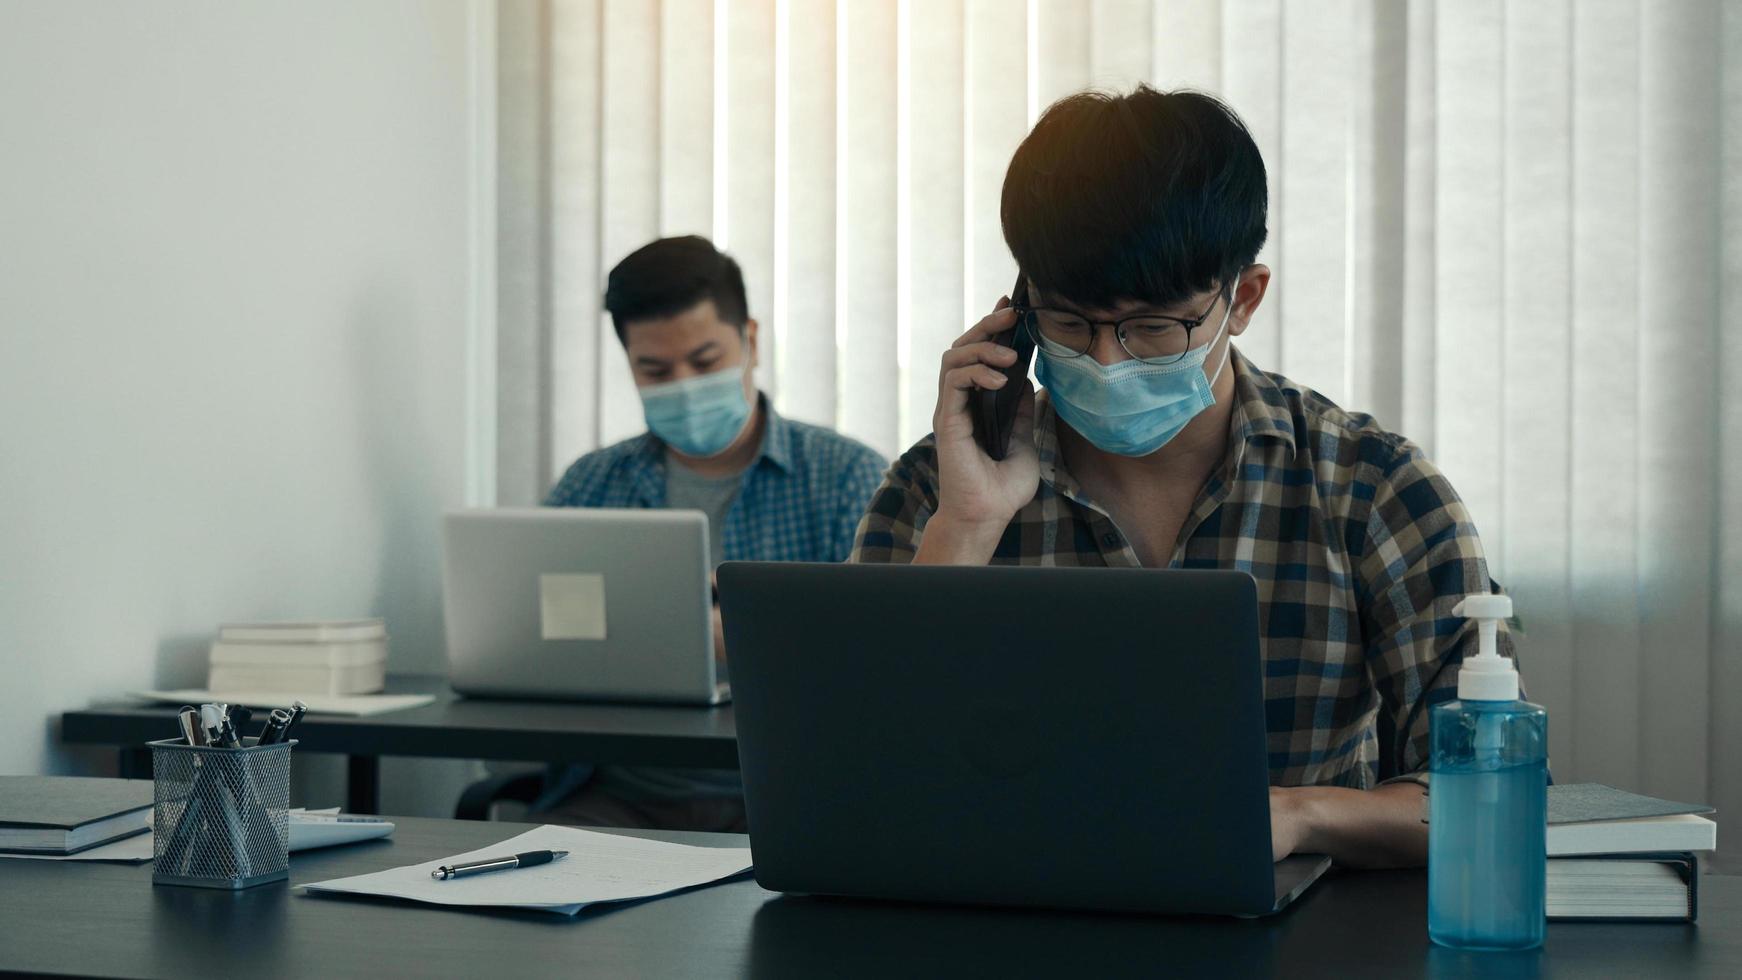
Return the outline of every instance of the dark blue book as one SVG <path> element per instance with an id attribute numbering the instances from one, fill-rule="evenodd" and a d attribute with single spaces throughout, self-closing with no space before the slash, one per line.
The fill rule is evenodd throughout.
<path id="1" fill-rule="evenodd" d="M 71 854 L 149 831 L 152 817 L 153 783 L 149 780 L 130 780 L 84 777 L 30 776 L 0 776 L 0 852 L 59 855 Z"/>

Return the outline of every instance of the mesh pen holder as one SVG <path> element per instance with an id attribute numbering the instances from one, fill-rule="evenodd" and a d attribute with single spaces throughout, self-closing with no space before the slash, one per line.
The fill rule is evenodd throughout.
<path id="1" fill-rule="evenodd" d="M 288 812 L 291 753 L 295 740 L 260 747 L 249 738 L 240 749 L 188 745 L 178 740 L 152 741 L 154 788 L 154 883 L 236 890 L 288 879 Z"/>

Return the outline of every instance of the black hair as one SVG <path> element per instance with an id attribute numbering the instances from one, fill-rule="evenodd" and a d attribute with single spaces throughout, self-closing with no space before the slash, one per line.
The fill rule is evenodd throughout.
<path id="1" fill-rule="evenodd" d="M 1141 84 L 1128 95 L 1080 92 L 1050 105 L 1014 153 L 1002 190 L 1001 219 L 1005 240 L 1024 273 L 1034 285 L 1088 308 L 1107 308 L 1126 300 L 1169 306 L 1229 281 L 1240 269 L 1254 261 L 1266 238 L 1267 189 L 1264 163 L 1248 130 L 1231 108 L 1211 96 L 1189 91 L 1162 92 Z"/>
<path id="2" fill-rule="evenodd" d="M 741 269 L 731 257 L 719 251 L 709 240 L 698 235 L 659 239 L 638 249 L 619 262 L 608 275 L 604 301 L 620 341 L 624 341 L 627 324 L 637 321 L 675 316 L 711 298 L 720 319 L 743 330 L 748 318 L 746 294 Z"/>

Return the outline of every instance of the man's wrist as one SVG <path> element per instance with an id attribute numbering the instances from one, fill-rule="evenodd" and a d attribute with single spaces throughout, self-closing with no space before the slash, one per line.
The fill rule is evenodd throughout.
<path id="1" fill-rule="evenodd" d="M 1297 853 L 1324 853 L 1327 847 L 1322 839 L 1323 826 L 1322 795 L 1320 787 L 1289 787 L 1282 795 L 1282 805 L 1287 811 L 1297 831 Z"/>
<path id="2" fill-rule="evenodd" d="M 1295 787 L 1283 791 L 1273 802 L 1273 813 L 1280 806 L 1295 832 L 1295 853 L 1320 853 L 1332 856 L 1339 864 L 1369 868 L 1420 866 L 1425 860 L 1427 828 L 1420 821 L 1421 787 L 1401 783 L 1367 790 L 1326 786 Z"/>
<path id="3" fill-rule="evenodd" d="M 913 562 L 918 564 L 984 565 L 991 559 L 1009 521 L 996 521 L 980 519 L 964 519 L 948 511 L 940 510 L 932 515 L 925 525 L 920 546 Z"/>

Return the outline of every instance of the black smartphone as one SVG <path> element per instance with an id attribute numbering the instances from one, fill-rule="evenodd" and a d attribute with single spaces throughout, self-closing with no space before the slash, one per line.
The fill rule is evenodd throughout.
<path id="1" fill-rule="evenodd" d="M 1016 350 L 1018 356 L 1014 365 L 1000 369 L 1008 380 L 1005 386 L 996 390 L 975 388 L 970 393 L 970 403 L 976 440 L 992 460 L 999 461 L 1006 457 L 1013 428 L 1034 351 L 1034 343 L 1020 316 L 1013 327 L 994 336 L 993 341 Z M 1010 296 L 1013 307 L 1026 307 L 1028 303 L 1025 277 L 1020 273 Z"/>

